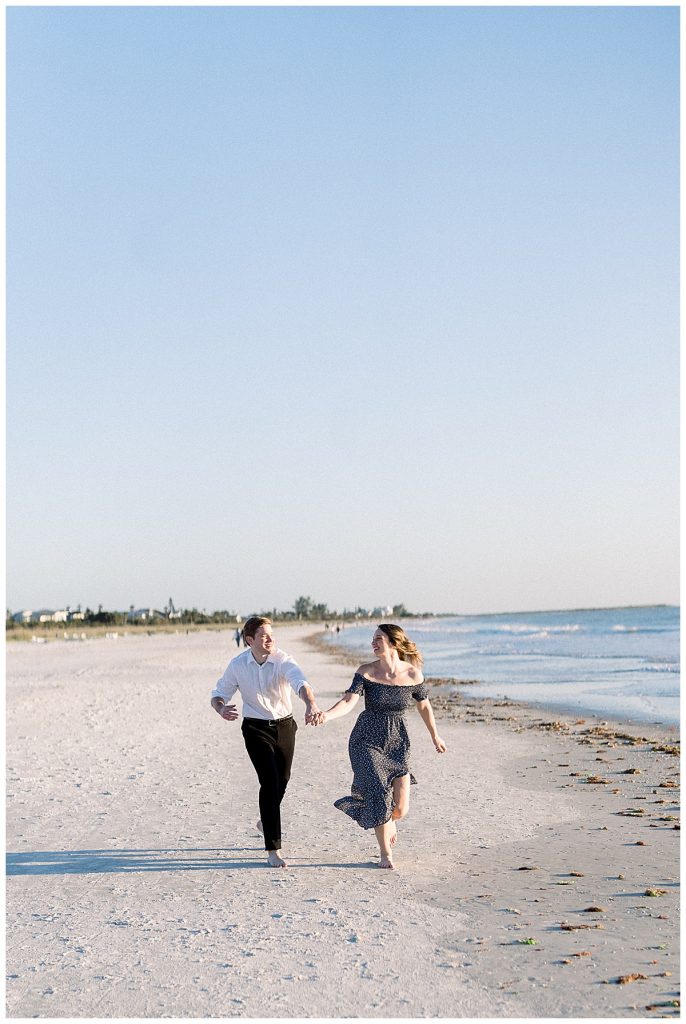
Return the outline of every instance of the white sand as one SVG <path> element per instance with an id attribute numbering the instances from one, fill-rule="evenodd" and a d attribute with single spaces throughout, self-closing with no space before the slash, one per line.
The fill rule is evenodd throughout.
<path id="1" fill-rule="evenodd" d="M 645 1009 L 677 995 L 677 831 L 658 817 L 676 813 L 673 789 L 657 789 L 660 780 L 675 778 L 676 759 L 637 747 L 582 745 L 568 737 L 469 718 L 439 723 L 449 753 L 437 756 L 418 714 L 408 716 L 415 776 L 410 816 L 401 824 L 395 874 L 378 869 L 375 838 L 331 806 L 350 786 L 347 740 L 355 714 L 320 728 L 304 728 L 302 703 L 297 701 L 298 739 L 292 781 L 282 809 L 289 870 L 269 870 L 257 831 L 257 782 L 243 746 L 239 723 L 224 723 L 209 707 L 210 689 L 236 650 L 230 633 L 183 633 L 79 642 L 7 645 L 8 874 L 7 1011 L 10 1017 L 598 1017 L 670 1015 L 673 1008 Z M 279 644 L 299 659 L 325 708 L 347 687 L 352 671 L 311 650 L 301 639 L 310 628 L 278 629 Z M 581 785 L 569 773 L 585 769 L 611 776 L 612 786 Z M 604 924 L 603 930 L 561 931 L 562 922 Z M 617 815 L 642 798 L 645 819 Z M 619 986 L 613 979 L 636 971 L 648 978 Z M 648 885 L 664 888 L 665 896 L 644 898 Z M 628 766 L 639 767 L 641 776 L 618 775 Z M 583 913 L 592 904 L 606 912 Z"/>

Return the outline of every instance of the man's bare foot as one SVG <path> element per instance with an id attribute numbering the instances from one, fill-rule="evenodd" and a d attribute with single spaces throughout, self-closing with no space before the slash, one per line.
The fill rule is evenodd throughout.
<path id="1" fill-rule="evenodd" d="M 268 865 L 272 867 L 284 868 L 288 866 L 286 862 L 280 855 L 280 851 L 272 851 L 274 850 L 268 852 Z"/>
<path id="2" fill-rule="evenodd" d="M 257 831 L 263 834 L 263 828 L 261 820 L 259 818 L 256 824 Z"/>
<path id="3" fill-rule="evenodd" d="M 379 866 L 381 868 L 393 870 L 396 869 L 392 861 L 390 853 L 389 855 L 381 855 Z"/>

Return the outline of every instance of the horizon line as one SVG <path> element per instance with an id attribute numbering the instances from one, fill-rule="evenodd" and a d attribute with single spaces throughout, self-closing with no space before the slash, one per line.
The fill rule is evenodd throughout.
<path id="1" fill-rule="evenodd" d="M 438 617 L 482 617 L 500 615 L 520 615 L 571 612 L 636 610 L 652 608 L 669 608 L 680 609 L 680 603 L 659 602 L 646 604 L 632 604 L 546 608 L 532 608 L 514 611 L 510 610 L 469 612 L 449 611 L 411 611 L 400 617 L 409 618 L 433 616 Z M 231 609 L 217 608 L 210 610 L 193 606 L 195 610 L 208 615 L 225 612 L 231 615 L 239 615 L 243 618 L 250 617 Z M 330 610 L 328 616 L 319 616 L 321 619 L 356 614 L 348 610 Z M 131 606 L 126 609 L 110 609 L 101 605 L 103 611 L 111 611 L 118 614 L 129 614 Z M 275 611 L 280 615 L 296 615 L 292 609 L 281 610 L 272 608 L 271 613 Z M 52 610 L 70 609 L 75 606 L 68 604 L 56 607 Z M 37 605 L 36 611 L 43 609 L 48 610 L 48 605 Z M 137 606 L 151 608 L 157 610 L 153 604 Z M 27 605 L 16 610 L 19 611 L 29 610 Z M 6 615 L 11 612 L 9 604 L 6 608 Z M 261 612 L 253 611 L 249 615 L 261 614 Z M 182 609 L 176 606 L 178 611 L 191 609 Z M 367 614 L 373 617 L 373 611 Z M 82 603 L 76 607 L 84 607 Z M 86 603 L 86 608 L 91 607 Z"/>

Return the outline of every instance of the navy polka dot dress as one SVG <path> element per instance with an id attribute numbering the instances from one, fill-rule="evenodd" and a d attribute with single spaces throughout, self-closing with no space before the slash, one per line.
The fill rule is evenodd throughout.
<path id="1" fill-rule="evenodd" d="M 390 820 L 393 807 L 392 782 L 398 777 L 409 774 L 411 783 L 416 785 L 416 780 L 410 772 L 409 763 L 410 741 L 403 714 L 412 702 L 428 699 L 428 689 L 424 683 L 402 686 L 375 682 L 356 672 L 348 692 L 365 696 L 365 709 L 359 716 L 349 738 L 349 754 L 354 775 L 350 795 L 335 801 L 334 806 L 346 813 L 365 829 L 377 827 Z"/>

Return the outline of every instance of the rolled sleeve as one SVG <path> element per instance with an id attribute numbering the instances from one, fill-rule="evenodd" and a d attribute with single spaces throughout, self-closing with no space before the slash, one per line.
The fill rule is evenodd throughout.
<path id="1" fill-rule="evenodd" d="M 281 669 L 282 676 L 290 685 L 296 694 L 298 695 L 303 684 L 309 685 L 302 670 L 296 662 L 290 658 L 286 658 L 282 664 Z"/>
<path id="2" fill-rule="evenodd" d="M 221 678 L 217 682 L 211 694 L 211 698 L 220 697 L 226 702 L 238 691 L 238 683 L 235 677 L 235 673 L 230 662 Z"/>

